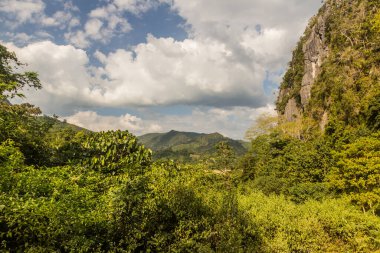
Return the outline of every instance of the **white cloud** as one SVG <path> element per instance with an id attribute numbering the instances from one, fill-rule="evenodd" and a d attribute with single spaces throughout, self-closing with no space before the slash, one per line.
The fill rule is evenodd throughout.
<path id="1" fill-rule="evenodd" d="M 173 0 L 173 8 L 177 10 L 181 16 L 185 18 L 192 27 L 195 34 L 209 36 L 210 33 L 214 35 L 222 32 L 214 27 L 224 27 L 224 30 L 228 32 L 227 25 L 231 31 L 237 29 L 244 27 L 254 27 L 259 24 L 265 28 L 284 27 L 290 28 L 294 33 L 299 33 L 310 16 L 316 13 L 317 8 L 321 5 L 320 1 L 308 0 L 291 0 L 287 1 L 271 0 L 239 0 L 235 1 L 225 0 L 210 0 L 206 1 L 198 0 Z"/>
<path id="2" fill-rule="evenodd" d="M 72 12 L 66 9 L 66 7 L 64 11 L 57 11 L 50 17 L 46 17 L 46 16 L 41 19 L 41 24 L 45 26 L 57 26 L 61 29 L 69 28 L 69 29 L 77 26 L 81 23 L 80 22 L 78 18 L 74 16 Z M 71 8 L 69 7 L 67 7 L 67 8 Z"/>
<path id="3" fill-rule="evenodd" d="M 265 69 L 274 72 L 283 67 L 289 59 L 290 52 L 294 47 L 299 37 L 305 28 L 308 20 L 317 10 L 321 3 L 313 0 L 291 0 L 287 1 L 269 0 L 239 0 L 235 1 L 225 0 L 207 0 L 209 1 L 195 0 L 190 1 L 184 0 L 173 0 L 173 8 L 187 21 L 190 33 L 193 39 L 197 40 L 204 39 L 209 39 L 217 41 L 224 44 L 227 49 L 230 50 L 237 59 L 242 62 L 256 62 Z"/>
<path id="4" fill-rule="evenodd" d="M 46 32 L 42 31 L 35 31 L 32 35 L 24 33 L 24 32 L 19 33 L 13 32 L 7 32 L 4 34 L 6 38 L 18 45 L 25 45 L 38 41 L 49 39 L 53 39 L 53 36 L 50 34 Z"/>
<path id="5" fill-rule="evenodd" d="M 134 14 L 138 15 L 147 11 L 152 8 L 156 7 L 159 3 L 157 0 L 114 0 L 114 3 L 119 9 L 127 11 Z"/>
<path id="6" fill-rule="evenodd" d="M 100 115 L 95 112 L 91 111 L 82 111 L 70 116 L 64 118 L 69 123 L 94 131 L 120 130 L 127 130 L 133 133 L 138 134 L 145 132 L 156 132 L 162 130 L 160 126 L 155 124 L 146 124 L 142 119 L 132 115 L 128 114 L 123 115 L 118 117 L 116 116 L 106 116 Z"/>
<path id="7" fill-rule="evenodd" d="M 14 33 L 8 32 L 4 34 L 16 43 L 20 44 L 29 42 L 33 40 L 34 39 L 33 36 L 31 36 L 25 33 Z"/>
<path id="8" fill-rule="evenodd" d="M 156 38 L 148 35 L 147 43 L 137 45 L 133 51 L 119 50 L 106 56 L 102 55 L 101 60 L 104 65 L 102 71 L 107 77 L 107 82 L 103 82 L 99 100 L 112 101 L 116 105 L 153 105 L 182 104 L 194 104 L 215 105 L 219 103 L 225 105 L 261 105 L 267 102 L 266 98 L 263 94 L 262 83 L 265 77 L 265 72 L 260 69 L 262 67 L 253 62 L 249 64 L 243 64 L 237 59 L 233 59 L 233 53 L 221 43 L 210 40 L 193 40 L 189 39 L 181 42 L 168 38 Z"/>
<path id="9" fill-rule="evenodd" d="M 119 50 L 106 56 L 99 52 L 95 54 L 103 63 L 103 68 L 88 68 L 89 59 L 85 51 L 69 46 L 60 46 L 48 41 L 35 43 L 22 48 L 13 47 L 22 61 L 29 63 L 29 68 L 40 73 L 40 77 L 44 88 L 44 93 L 49 93 L 51 97 L 56 97 L 55 101 L 63 101 L 77 105 L 86 105 L 116 107 L 125 106 L 144 106 L 182 104 L 225 106 L 247 105 L 258 106 L 266 105 L 268 98 L 264 96 L 262 84 L 265 74 L 259 65 L 245 65 L 231 58 L 231 52 L 224 49 L 224 45 L 209 41 L 201 41 L 187 40 L 180 42 L 169 39 L 160 39 L 150 36 L 147 44 L 140 44 L 132 51 Z M 29 96 L 41 106 L 40 96 L 34 93 Z M 52 105 L 46 106 L 51 109 Z"/>
<path id="10" fill-rule="evenodd" d="M 41 0 L 0 0 L 0 10 L 4 15 L 2 19 L 9 25 L 14 28 L 20 25 L 25 23 L 38 24 L 44 26 L 57 26 L 61 28 L 61 29 L 65 29 L 72 19 L 78 20 L 73 14 L 73 12 L 77 12 L 78 8 L 71 3 L 73 2 L 67 2 L 63 3 L 63 10 L 55 12 L 52 16 L 47 16 L 45 13 L 46 4 Z"/>
<path id="11" fill-rule="evenodd" d="M 7 16 L 11 16 L 15 22 L 14 25 L 17 25 L 24 22 L 29 21 L 34 17 L 40 15 L 42 15 L 45 8 L 45 5 L 42 0 L 1 0 L 0 3 L 0 12 L 7 15 Z"/>
<path id="12" fill-rule="evenodd" d="M 74 32 L 69 32 L 65 33 L 65 38 L 71 43 L 76 46 L 80 48 L 86 48 L 90 46 L 92 41 L 98 41 L 104 43 L 108 42 L 116 35 L 120 33 L 127 33 L 132 30 L 131 26 L 128 22 L 126 18 L 124 18 L 122 10 L 118 9 L 114 4 L 110 3 L 108 5 L 94 9 L 88 15 L 88 19 L 85 24 L 83 30 L 78 30 Z"/>
<path id="13" fill-rule="evenodd" d="M 103 22 L 98 19 L 94 19 L 96 18 L 88 20 L 85 26 L 85 31 L 87 35 L 91 37 L 95 37 L 98 33 L 99 34 L 101 27 L 102 29 L 103 23 Z"/>
<path id="14" fill-rule="evenodd" d="M 128 12 L 138 16 L 159 5 L 159 1 L 155 0 L 112 0 L 106 5 L 92 10 L 88 15 L 88 19 L 85 24 L 83 29 L 72 32 L 72 31 L 65 33 L 65 38 L 74 45 L 81 48 L 86 48 L 90 46 L 93 40 L 94 41 L 105 43 L 109 42 L 115 35 L 122 33 L 127 33 L 131 31 L 132 27 L 124 15 L 127 11 Z"/>
<path id="15" fill-rule="evenodd" d="M 90 46 L 90 42 L 88 41 L 87 36 L 84 31 L 78 31 L 74 33 L 74 32 L 65 33 L 64 36 L 71 44 L 77 47 L 82 48 L 88 48 L 86 47 Z"/>
<path id="16" fill-rule="evenodd" d="M 15 51 L 19 59 L 23 62 L 29 63 L 27 69 L 38 72 L 41 81 L 43 85 L 43 89 L 39 91 L 26 91 L 29 101 L 41 107 L 48 113 L 55 110 L 59 111 L 64 104 L 69 104 L 75 101 L 81 101 L 80 104 L 84 104 L 87 102 L 83 94 L 87 94 L 87 89 L 89 89 L 91 76 L 88 74 L 87 65 L 89 61 L 85 51 L 77 49 L 72 46 L 59 46 L 49 41 L 37 42 L 21 48 L 19 48 L 11 44 L 5 44 L 13 51 Z"/>
<path id="17" fill-rule="evenodd" d="M 77 18 L 71 18 L 71 20 L 69 22 L 69 28 L 73 28 L 76 27 L 80 25 L 80 20 Z"/>
<path id="18" fill-rule="evenodd" d="M 77 6 L 73 4 L 72 0 L 61 0 L 61 1 L 63 4 L 63 6 L 66 11 L 75 12 L 79 12 L 80 10 Z"/>

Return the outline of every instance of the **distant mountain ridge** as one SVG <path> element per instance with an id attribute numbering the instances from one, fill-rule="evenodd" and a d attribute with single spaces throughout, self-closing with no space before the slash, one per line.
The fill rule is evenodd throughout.
<path id="1" fill-rule="evenodd" d="M 196 161 L 196 160 L 210 156 L 217 152 L 216 145 L 221 142 L 226 142 L 232 148 L 236 155 L 240 156 L 246 153 L 249 147 L 249 143 L 239 140 L 234 140 L 224 136 L 217 132 L 209 134 L 192 132 L 184 132 L 172 130 L 166 133 L 149 133 L 138 137 L 139 142 L 153 151 L 153 158 L 156 159 L 173 159 L 185 162 Z M 81 131 L 88 133 L 92 132 L 91 131 L 81 127 L 68 123 L 65 121 L 61 121 L 53 117 L 45 116 L 41 116 L 36 119 L 43 124 L 51 125 L 50 133 L 54 135 L 54 133 L 62 131 L 71 131 L 74 133 Z"/>
<path id="2" fill-rule="evenodd" d="M 148 148 L 152 149 L 155 158 L 169 158 L 174 159 L 174 158 L 187 161 L 192 160 L 197 157 L 215 153 L 216 152 L 215 145 L 223 141 L 228 143 L 237 155 L 242 155 L 247 151 L 248 143 L 228 138 L 218 133 L 213 133 L 209 134 L 190 132 L 183 132 L 172 130 L 166 133 L 150 133 L 138 137 L 139 141 Z"/>

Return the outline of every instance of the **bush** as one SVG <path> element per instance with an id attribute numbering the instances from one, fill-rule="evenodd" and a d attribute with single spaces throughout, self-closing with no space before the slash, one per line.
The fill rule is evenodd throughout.
<path id="1" fill-rule="evenodd" d="M 287 200 L 282 196 L 267 196 L 259 192 L 245 188 L 240 191 L 238 196 L 239 208 L 241 211 L 246 213 L 249 218 L 250 232 L 256 234 L 260 243 L 259 252 L 371 252 L 380 249 L 380 218 L 370 215 L 364 214 L 349 204 L 349 200 L 343 199 L 338 200 L 328 199 L 321 202 L 317 201 L 309 201 L 300 205 L 295 204 Z"/>

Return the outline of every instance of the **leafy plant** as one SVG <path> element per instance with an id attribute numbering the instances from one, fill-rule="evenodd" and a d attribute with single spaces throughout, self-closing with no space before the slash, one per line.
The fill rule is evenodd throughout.
<path id="1" fill-rule="evenodd" d="M 377 133 L 370 136 L 360 138 L 353 142 L 344 146 L 342 151 L 335 153 L 335 159 L 337 159 L 337 163 L 331 172 L 329 176 L 331 184 L 339 190 L 349 194 L 354 202 L 362 206 L 363 210 L 370 210 L 374 212 L 380 208 L 380 134 Z"/>
<path id="2" fill-rule="evenodd" d="M 126 131 L 110 131 L 108 132 L 92 133 L 87 136 L 82 145 L 83 147 L 83 153 L 82 164 L 90 169 L 106 173 L 117 174 L 122 172 L 137 173 L 138 170 L 143 170 L 150 164 L 151 156 L 151 151 L 138 144 L 137 138 Z"/>

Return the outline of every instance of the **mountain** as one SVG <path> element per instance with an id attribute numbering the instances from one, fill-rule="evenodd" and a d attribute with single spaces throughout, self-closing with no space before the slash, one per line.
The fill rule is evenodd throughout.
<path id="1" fill-rule="evenodd" d="M 356 1 L 340 0 L 328 0 L 316 16 L 312 18 L 304 34 L 293 53 L 293 57 L 281 85 L 276 105 L 278 113 L 284 123 L 307 119 L 322 131 L 336 129 L 340 126 L 356 128 L 361 125 L 374 130 L 380 129 L 380 21 L 379 0 L 360 0 Z"/>
<path id="2" fill-rule="evenodd" d="M 147 147 L 153 150 L 153 154 L 155 158 L 174 158 L 186 161 L 196 159 L 205 155 L 209 155 L 216 152 L 216 144 L 223 141 L 228 143 L 237 155 L 243 155 L 247 150 L 248 144 L 242 141 L 239 141 L 228 138 L 218 133 L 207 134 L 188 132 L 181 132 L 173 130 L 167 133 L 151 133 L 138 137 L 139 141 Z"/>

